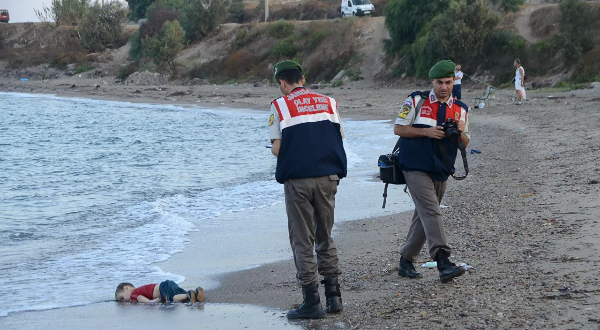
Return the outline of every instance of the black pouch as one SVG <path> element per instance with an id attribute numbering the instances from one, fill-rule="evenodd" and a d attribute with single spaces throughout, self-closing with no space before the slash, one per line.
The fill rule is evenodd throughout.
<path id="1" fill-rule="evenodd" d="M 397 153 L 392 154 L 381 155 L 378 160 L 378 164 L 380 172 L 380 178 L 384 183 L 389 184 L 405 184 L 406 182 L 399 163 L 398 160 Z"/>
<path id="2" fill-rule="evenodd" d="M 385 207 L 387 196 L 387 190 L 389 184 L 406 184 L 405 178 L 402 172 L 402 169 L 399 163 L 398 154 L 398 147 L 400 142 L 400 138 L 394 149 L 393 154 L 381 155 L 378 160 L 378 164 L 380 171 L 380 178 L 385 185 L 384 190 L 383 197 L 384 199 L 382 208 L 386 208 Z"/>

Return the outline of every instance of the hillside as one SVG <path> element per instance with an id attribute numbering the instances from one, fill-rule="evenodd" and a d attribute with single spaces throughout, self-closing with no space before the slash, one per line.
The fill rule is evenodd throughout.
<path id="1" fill-rule="evenodd" d="M 347 80 L 364 80 L 366 84 L 391 85 L 414 83 L 412 78 L 404 78 L 394 71 L 398 61 L 387 58 L 383 50 L 384 40 L 390 37 L 384 23 L 384 16 L 356 18 L 312 20 L 240 24 L 230 23 L 221 25 L 218 31 L 199 42 L 186 47 L 177 58 L 179 72 L 154 79 L 158 75 L 147 75 L 145 79 L 120 80 L 135 71 L 157 71 L 156 67 L 144 62 L 132 62 L 128 57 L 129 49 L 128 38 L 139 26 L 127 25 L 121 41 L 105 52 L 89 54 L 81 49 L 73 35 L 73 27 L 52 27 L 39 23 L 2 24 L 0 30 L 4 38 L 4 48 L 0 55 L 0 77 L 20 79 L 42 80 L 79 75 L 83 77 L 104 78 L 114 82 L 158 84 L 169 80 L 176 84 L 232 83 L 237 82 L 263 82 L 270 79 L 270 69 L 274 63 L 285 58 L 292 58 L 302 62 L 307 71 L 307 78 L 310 83 L 328 82 L 342 70 L 346 71 Z M 524 7 L 520 12 L 506 15 L 501 24 L 502 29 L 513 31 L 532 44 L 556 33 L 557 4 L 535 3 Z M 536 74 L 528 76 L 528 82 L 542 86 L 552 85 L 568 78 L 570 73 L 557 64 L 544 75 Z M 493 81 L 487 68 L 481 67 L 464 68 L 470 75 Z M 307 4 L 297 1 L 285 1 L 274 5 L 281 11 L 286 8 L 296 9 Z M 285 23 L 286 33 L 278 33 L 283 29 Z"/>

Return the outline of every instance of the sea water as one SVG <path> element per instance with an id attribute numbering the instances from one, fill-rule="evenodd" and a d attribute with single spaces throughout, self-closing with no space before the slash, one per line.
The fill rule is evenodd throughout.
<path id="1" fill-rule="evenodd" d="M 288 257 L 287 249 L 270 245 L 219 244 L 219 238 L 243 230 L 245 235 L 261 237 L 265 226 L 282 226 L 273 232 L 277 243 L 286 241 L 285 219 L 263 216 L 262 224 L 243 223 L 245 214 L 283 206 L 283 187 L 274 180 L 276 159 L 265 146 L 268 142 L 268 112 L 246 110 L 187 108 L 169 105 L 143 104 L 0 92 L 0 102 L 3 106 L 0 124 L 0 283 L 5 299 L 0 300 L 0 317 L 25 311 L 50 309 L 95 303 L 113 299 L 115 286 L 122 281 L 131 281 L 138 285 L 170 279 L 180 283 L 185 279 L 179 274 L 167 273 L 155 265 L 185 248 L 190 232 L 213 233 L 213 250 L 222 252 L 219 258 L 207 258 L 201 267 L 219 272 L 233 271 Z M 391 123 L 382 121 L 355 121 L 344 119 L 347 138 L 345 144 L 349 166 L 348 178 L 341 182 L 335 221 L 351 220 L 409 210 L 412 206 L 407 196 L 399 195 L 383 211 L 381 207 L 383 184 L 372 179 L 377 172 L 377 155 L 390 151 L 395 142 Z M 238 220 L 234 222 L 217 221 L 227 215 Z M 234 256 L 244 253 L 254 257 L 235 260 Z"/>

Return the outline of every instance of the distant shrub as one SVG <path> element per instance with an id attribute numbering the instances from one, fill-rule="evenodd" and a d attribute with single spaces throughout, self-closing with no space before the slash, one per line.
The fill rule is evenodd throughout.
<path id="1" fill-rule="evenodd" d="M 240 23 L 244 22 L 245 16 L 245 8 L 244 1 L 242 0 L 231 0 L 229 5 L 228 7 L 228 11 L 230 19 L 234 22 Z"/>
<path id="2" fill-rule="evenodd" d="M 106 4 L 102 6 L 97 2 L 89 8 L 88 12 L 83 21 L 79 32 L 81 36 L 80 42 L 82 47 L 94 52 L 103 50 L 107 45 L 116 44 L 123 32 L 123 28 L 122 24 L 126 16 L 125 10 L 120 2 L 115 1 Z"/>
<path id="3" fill-rule="evenodd" d="M 292 35 L 294 27 L 293 24 L 285 20 L 279 20 L 276 24 L 272 25 L 269 29 L 269 35 L 272 37 L 280 39 L 285 38 L 286 38 Z"/>
<path id="4" fill-rule="evenodd" d="M 223 21 L 227 12 L 225 0 L 189 0 L 190 5 L 187 10 L 184 16 L 184 24 L 186 35 L 186 39 L 193 41 L 197 41 L 202 39 L 212 32 L 216 30 Z"/>
<path id="5" fill-rule="evenodd" d="M 291 58 L 295 56 L 298 51 L 298 47 L 292 37 L 287 37 L 289 38 L 284 39 L 274 46 L 272 54 L 278 59 L 285 58 Z"/>
<path id="6" fill-rule="evenodd" d="M 308 43 L 309 50 L 310 49 L 315 49 L 322 41 L 326 36 L 326 34 L 324 31 L 318 30 L 314 32 Z"/>
<path id="7" fill-rule="evenodd" d="M 502 11 L 509 12 L 515 12 L 519 10 L 519 6 L 524 4 L 525 0 L 491 0 L 491 2 L 499 7 Z"/>
<path id="8" fill-rule="evenodd" d="M 464 63 L 473 62 L 484 54 L 484 49 L 487 41 L 493 33 L 499 22 L 499 17 L 485 6 L 483 0 L 463 1 L 453 2 L 447 10 L 433 18 L 427 28 L 422 31 L 417 39 L 412 45 L 403 47 L 401 53 L 406 55 L 407 61 L 410 65 L 409 72 L 422 77 L 426 76 L 431 66 L 443 59 L 451 59 Z M 526 46 L 524 40 L 520 39 L 522 46 Z"/>
<path id="9" fill-rule="evenodd" d="M 85 18 L 92 2 L 91 0 L 52 0 L 49 8 L 44 3 L 41 9 L 33 9 L 40 22 L 55 22 L 57 26 L 64 25 L 69 26 L 73 25 L 76 26 L 80 25 Z"/>
<path id="10" fill-rule="evenodd" d="M 78 74 L 89 70 L 89 63 L 87 62 L 83 63 L 83 64 L 76 68 L 75 73 L 76 74 Z"/>
<path id="11" fill-rule="evenodd" d="M 572 77 L 575 82 L 583 82 L 598 81 L 600 78 L 600 48 L 596 48 L 583 55 L 581 60 L 576 66 Z"/>
<path id="12" fill-rule="evenodd" d="M 151 38 L 161 33 L 164 23 L 168 21 L 174 21 L 179 19 L 180 13 L 165 6 L 158 5 L 158 6 L 153 7 L 153 11 L 149 12 L 148 18 L 146 22 L 142 23 L 139 30 L 141 39 Z"/>
<path id="13" fill-rule="evenodd" d="M 365 78 L 362 75 L 361 77 L 361 73 L 360 69 L 356 68 L 357 69 L 351 68 L 346 71 L 346 75 L 349 79 L 351 81 L 357 81 L 363 79 Z"/>
<path id="14" fill-rule="evenodd" d="M 149 6 L 155 1 L 153 0 L 126 0 L 128 4 L 129 9 L 129 13 L 128 16 L 130 20 L 135 21 L 136 21 L 141 18 L 145 18 L 146 16 L 146 11 Z"/>
<path id="15" fill-rule="evenodd" d="M 343 81 L 340 79 L 336 80 L 331 84 L 331 87 L 339 87 L 343 85 Z"/>
<path id="16" fill-rule="evenodd" d="M 174 61 L 176 57 L 183 48 L 183 40 L 185 32 L 178 21 L 169 21 L 165 23 L 161 34 L 156 36 L 149 40 L 148 45 L 148 53 L 154 62 L 159 65 L 166 65 L 174 71 L 176 69 Z"/>
<path id="17" fill-rule="evenodd" d="M 129 56 L 135 61 L 136 61 L 147 55 L 144 50 L 143 47 L 140 32 L 138 29 L 131 37 L 130 40 L 130 45 Z"/>
<path id="18" fill-rule="evenodd" d="M 420 31 L 436 16 L 448 8 L 451 2 L 450 0 L 429 0 L 425 6 L 421 0 L 391 0 L 386 8 L 385 24 L 390 34 L 391 40 L 390 51 L 395 52 L 400 50 L 405 46 L 415 42 Z"/>

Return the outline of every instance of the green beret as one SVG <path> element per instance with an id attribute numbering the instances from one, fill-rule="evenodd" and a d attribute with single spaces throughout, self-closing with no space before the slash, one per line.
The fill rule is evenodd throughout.
<path id="1" fill-rule="evenodd" d="M 429 71 L 429 78 L 434 79 L 447 78 L 454 77 L 456 64 L 449 60 L 442 60 L 433 66 Z"/>
<path id="2" fill-rule="evenodd" d="M 301 72 L 303 71 L 302 66 L 298 63 L 294 61 L 288 60 L 287 61 L 283 61 L 278 63 L 274 66 L 273 73 L 275 77 L 281 72 L 295 69 L 299 70 Z"/>

